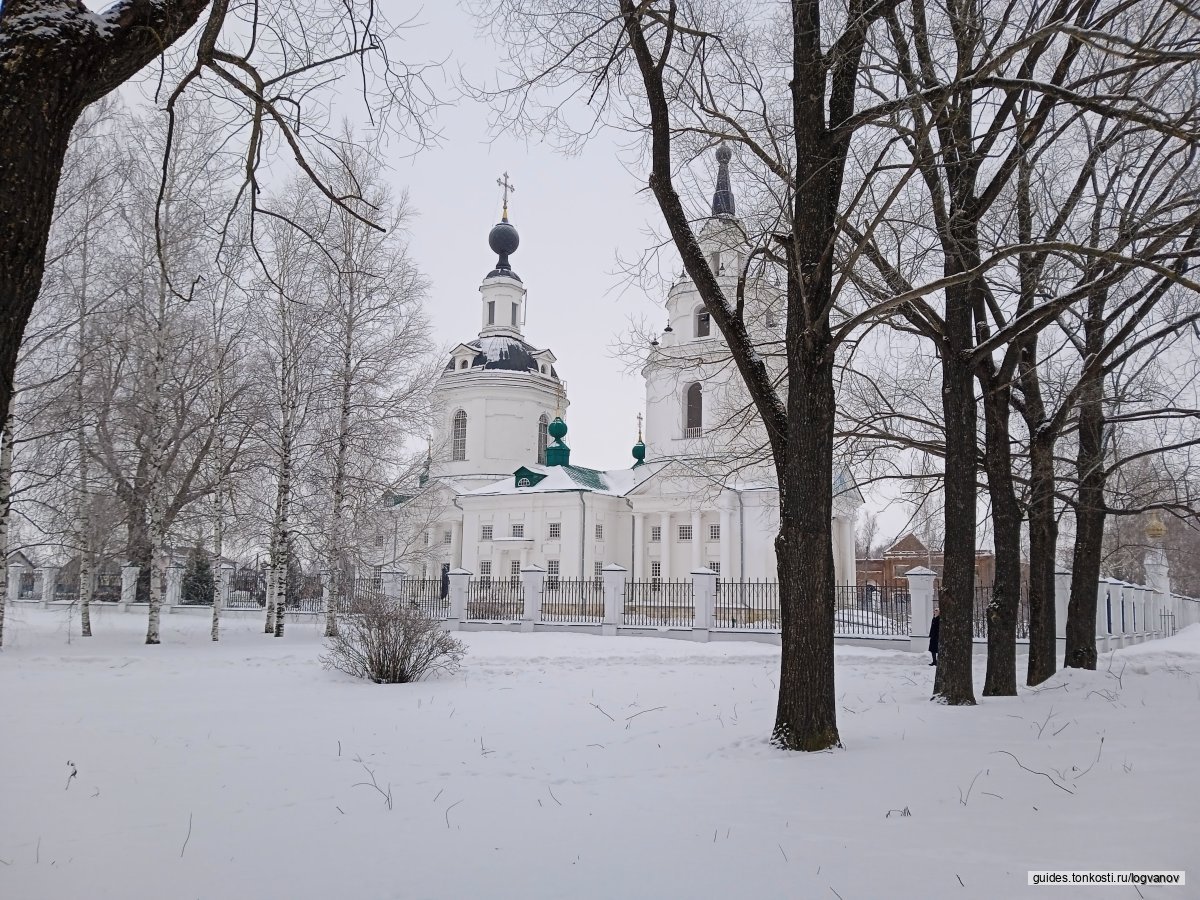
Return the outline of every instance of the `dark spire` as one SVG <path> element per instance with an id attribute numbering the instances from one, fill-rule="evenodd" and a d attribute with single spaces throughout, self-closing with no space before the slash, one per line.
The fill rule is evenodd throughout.
<path id="1" fill-rule="evenodd" d="M 712 215 L 720 217 L 733 217 L 736 213 L 735 201 L 730 182 L 728 164 L 732 156 L 732 151 L 723 143 L 717 147 L 716 154 L 718 165 L 718 170 L 715 189 L 712 202 Z"/>
<path id="2" fill-rule="evenodd" d="M 502 220 L 491 229 L 488 240 L 491 249 L 499 255 L 495 267 L 488 277 L 504 275 L 520 281 L 521 280 L 511 268 L 509 257 L 519 247 L 519 235 L 515 227 L 508 220 L 508 194 L 516 190 L 509 180 L 507 171 L 502 178 L 497 180 L 497 184 L 503 188 L 504 194 L 502 213 Z"/>

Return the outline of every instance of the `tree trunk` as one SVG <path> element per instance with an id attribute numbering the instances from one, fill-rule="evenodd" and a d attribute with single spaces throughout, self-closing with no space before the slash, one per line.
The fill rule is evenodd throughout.
<path id="1" fill-rule="evenodd" d="M 224 510 L 222 489 L 219 485 L 216 494 L 214 517 L 214 553 L 216 570 L 213 581 L 213 608 L 210 635 L 212 641 L 219 641 L 219 626 L 221 610 L 224 594 L 224 588 L 225 570 L 222 564 L 224 528 Z"/>
<path id="2" fill-rule="evenodd" d="M 972 617 L 974 600 L 976 537 L 977 404 L 974 394 L 974 375 L 968 359 L 972 343 L 972 309 L 963 289 L 947 289 L 946 347 L 942 357 L 942 400 L 946 437 L 944 489 L 945 516 L 944 561 L 939 596 L 941 622 L 938 661 L 934 686 L 934 699 L 950 705 L 975 705 L 972 665 L 973 641 Z"/>
<path id="3" fill-rule="evenodd" d="M 81 243 L 81 276 L 77 310 L 78 316 L 78 338 L 75 386 L 76 441 L 78 456 L 79 475 L 77 505 L 77 524 L 79 563 L 79 587 L 78 594 L 81 622 L 81 637 L 92 637 L 90 610 L 93 577 L 92 572 L 93 551 L 90 515 L 91 499 L 89 477 L 89 460 L 85 424 L 88 420 L 84 404 L 84 394 L 86 370 L 86 352 L 87 290 L 89 278 L 89 246 L 90 222 L 84 228 Z"/>
<path id="4" fill-rule="evenodd" d="M 1016 696 L 1016 630 L 1021 578 L 1020 539 L 1022 516 L 1014 485 L 1010 427 L 1011 387 L 1005 375 L 1000 378 L 1003 384 L 991 387 L 981 375 L 985 424 L 985 465 L 992 510 L 996 568 L 991 599 L 987 611 L 987 665 L 983 696 Z"/>
<path id="5" fill-rule="evenodd" d="M 1097 596 L 1105 519 L 1104 498 L 1105 481 L 1103 434 L 1105 422 L 1102 379 L 1098 374 L 1087 378 L 1080 393 L 1077 460 L 1078 492 L 1074 507 L 1076 523 L 1066 637 L 1065 666 L 1095 670 L 1097 663 L 1096 638 Z M 1102 339 L 1103 322 L 1099 315 L 1090 315 L 1085 325 L 1086 359 L 1093 351 L 1093 343 L 1099 344 Z"/>
<path id="6" fill-rule="evenodd" d="M 771 741 L 783 749 L 813 751 L 841 746 L 836 717 L 834 620 L 835 590 L 831 531 L 834 416 L 833 364 L 828 329 L 812 328 L 826 337 L 793 357 L 789 370 L 789 451 L 780 482 L 780 530 L 775 541 L 779 582 L 782 644 L 777 714 Z"/>
<path id="7" fill-rule="evenodd" d="M 351 283 L 348 290 L 347 308 L 343 314 L 346 318 L 343 339 L 340 380 L 339 414 L 336 451 L 334 464 L 330 534 L 330 559 L 328 568 L 333 571 L 339 568 L 344 551 L 343 538 L 345 523 L 345 503 L 348 449 L 349 449 L 354 326 L 353 321 L 353 309 L 355 285 Z M 331 580 L 326 616 L 325 637 L 332 637 L 338 633 L 337 614 L 341 590 L 340 578 Z"/>
<path id="8" fill-rule="evenodd" d="M 1030 543 L 1029 624 L 1029 648 L 1027 684 L 1031 686 L 1043 683 L 1054 674 L 1057 668 L 1056 657 L 1055 569 L 1058 531 L 1055 516 L 1054 493 L 1056 488 L 1053 456 L 1055 445 L 1054 435 L 1043 432 L 1033 436 L 1030 442 L 1030 475 L 1029 524 Z"/>
<path id="9" fill-rule="evenodd" d="M 8 599 L 8 570 L 9 532 L 11 505 L 11 481 L 13 450 L 13 416 L 9 414 L 4 418 L 0 435 L 0 649 L 3 645 L 5 610 Z M 14 402 L 16 395 L 10 395 L 10 402 Z"/>

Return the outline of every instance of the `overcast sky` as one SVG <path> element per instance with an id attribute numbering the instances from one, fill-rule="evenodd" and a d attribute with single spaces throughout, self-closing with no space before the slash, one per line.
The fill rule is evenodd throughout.
<path id="1" fill-rule="evenodd" d="M 644 406 L 643 382 L 612 355 L 613 341 L 629 327 L 630 317 L 663 318 L 660 296 L 650 296 L 629 285 L 618 260 L 635 260 L 647 244 L 646 228 L 658 221 L 658 210 L 639 189 L 643 185 L 623 167 L 612 134 L 601 133 L 580 156 L 566 157 L 547 144 L 528 144 L 512 136 L 489 133 L 487 106 L 465 99 L 440 111 L 441 145 L 404 160 L 398 151 L 391 160 L 397 189 L 406 189 L 418 214 L 412 228 L 411 248 L 419 265 L 433 283 L 428 307 L 438 339 L 449 346 L 475 337 L 480 327 L 479 284 L 496 261 L 487 244 L 488 230 L 500 219 L 501 195 L 495 180 L 506 170 L 517 188 L 510 201 L 510 220 L 519 230 L 521 243 L 511 262 L 528 290 L 526 339 L 538 348 L 549 348 L 558 356 L 557 370 L 566 383 L 571 406 L 566 416 L 573 462 L 602 469 L 632 465 L 630 450 L 636 438 L 636 416 Z M 450 57 L 447 71 L 461 70 L 472 82 L 493 81 L 498 53 L 488 39 L 477 35 L 473 19 L 455 3 L 427 4 L 417 18 L 422 25 L 403 46 L 428 58 Z"/>

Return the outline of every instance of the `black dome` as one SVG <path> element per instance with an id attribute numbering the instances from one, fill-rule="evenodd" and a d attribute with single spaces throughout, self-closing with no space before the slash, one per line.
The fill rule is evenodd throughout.
<path id="1" fill-rule="evenodd" d="M 512 337 L 499 335 L 473 339 L 464 345 L 479 351 L 470 363 L 470 370 L 479 369 L 539 373 L 541 363 L 532 355 L 540 351 L 530 344 Z M 454 359 L 445 366 L 445 371 L 455 371 Z M 550 375 L 557 378 L 557 371 L 551 366 Z"/>
<path id="2" fill-rule="evenodd" d="M 488 240 L 491 250 L 501 256 L 506 256 L 515 252 L 519 245 L 519 235 L 516 228 L 505 220 L 493 226 L 489 234 Z"/>

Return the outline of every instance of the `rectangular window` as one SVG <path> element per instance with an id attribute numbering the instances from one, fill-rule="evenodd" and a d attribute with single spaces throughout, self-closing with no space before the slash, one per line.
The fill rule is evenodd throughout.
<path id="1" fill-rule="evenodd" d="M 514 538 L 524 538 L 524 528 L 523 524 L 519 523 L 511 525 L 511 536 Z"/>
<path id="2" fill-rule="evenodd" d="M 493 526 L 490 524 L 481 525 L 481 540 L 490 541 L 493 539 Z"/>
<path id="3" fill-rule="evenodd" d="M 488 325 L 492 325 L 495 324 L 495 301 L 489 301 L 487 305 L 488 313 Z"/>
<path id="4" fill-rule="evenodd" d="M 685 525 L 682 524 L 678 526 L 678 541 L 683 542 L 690 542 L 692 539 L 692 528 L 691 524 Z"/>
<path id="5" fill-rule="evenodd" d="M 711 561 L 706 566 L 720 577 L 721 571 L 721 567 L 720 562 L 715 562 Z"/>
<path id="6" fill-rule="evenodd" d="M 662 538 L 662 530 L 661 526 L 656 525 L 651 527 L 650 532 L 650 542 L 655 543 L 661 542 Z"/>
<path id="7" fill-rule="evenodd" d="M 561 539 L 561 522 L 552 522 L 548 524 L 548 539 Z"/>
<path id="8" fill-rule="evenodd" d="M 511 323 L 513 327 L 518 327 L 519 323 L 518 318 L 518 313 L 519 309 L 518 304 L 512 304 L 511 309 Z"/>
<path id="9" fill-rule="evenodd" d="M 546 589 L 553 591 L 559 589 L 560 561 L 556 559 L 547 560 Z"/>
<path id="10" fill-rule="evenodd" d="M 382 587 L 382 566 L 377 565 L 372 567 L 371 576 L 371 589 L 374 591 L 380 591 Z"/>
<path id="11" fill-rule="evenodd" d="M 520 560 L 512 560 L 510 563 L 510 577 L 514 580 L 519 580 L 520 576 Z"/>
<path id="12" fill-rule="evenodd" d="M 601 581 L 603 576 L 603 568 L 604 564 L 603 561 L 594 561 L 594 571 L 593 576 L 596 581 Z"/>
<path id="13" fill-rule="evenodd" d="M 604 539 L 604 526 L 600 523 L 595 523 L 595 539 L 599 541 Z"/>
<path id="14" fill-rule="evenodd" d="M 452 530 L 446 529 L 443 533 L 443 544 L 448 545 L 452 544 Z"/>
<path id="15" fill-rule="evenodd" d="M 428 530 L 423 533 L 423 540 L 424 546 L 428 547 L 430 544 L 430 533 Z"/>
<path id="16" fill-rule="evenodd" d="M 705 337 L 710 336 L 711 330 L 711 325 L 710 314 L 706 311 L 702 311 L 697 314 L 696 321 L 696 337 Z"/>
<path id="17" fill-rule="evenodd" d="M 375 537 L 375 545 L 377 548 L 381 548 L 385 546 L 386 540 L 386 536 L 382 533 L 378 533 Z"/>
<path id="18" fill-rule="evenodd" d="M 490 583 L 491 579 L 492 569 L 491 560 L 482 560 L 479 562 L 480 578 L 484 583 Z"/>
<path id="19" fill-rule="evenodd" d="M 721 540 L 721 528 L 720 524 L 709 524 L 709 540 L 714 542 Z"/>
<path id="20" fill-rule="evenodd" d="M 651 577 L 652 581 L 661 581 L 661 561 L 651 561 Z"/>

